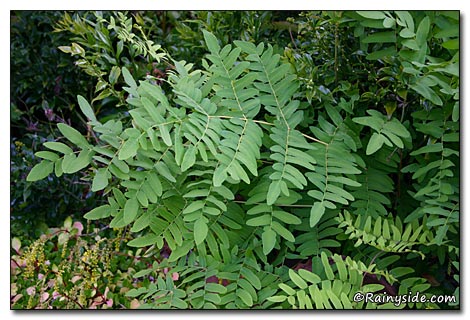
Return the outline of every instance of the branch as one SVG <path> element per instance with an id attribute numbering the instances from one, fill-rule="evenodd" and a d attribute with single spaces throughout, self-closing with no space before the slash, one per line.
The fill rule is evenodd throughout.
<path id="1" fill-rule="evenodd" d="M 303 133 L 301 133 L 304 137 L 311 140 L 324 145 L 327 146 L 328 146 L 328 143 L 326 143 L 320 140 L 315 138 Z"/>
<path id="2" fill-rule="evenodd" d="M 307 205 L 293 204 L 289 205 L 285 204 L 276 204 L 277 207 L 289 207 L 306 208 L 310 208 L 313 206 L 311 205 Z M 244 204 L 246 203 L 246 201 L 236 200 L 232 202 Z M 254 204 L 264 204 L 262 203 L 251 203 Z"/>
<path id="3" fill-rule="evenodd" d="M 328 144 L 320 140 L 303 133 L 301 133 L 304 137 L 308 139 L 324 145 L 327 146 L 328 146 Z M 209 118 L 213 118 L 230 119 L 237 118 L 235 119 L 245 120 L 245 119 L 237 117 L 229 116 L 224 116 L 220 115 L 222 116 L 209 116 Z M 248 119 L 256 123 L 264 124 L 267 125 L 274 126 L 274 124 L 269 122 L 258 120 Z"/>

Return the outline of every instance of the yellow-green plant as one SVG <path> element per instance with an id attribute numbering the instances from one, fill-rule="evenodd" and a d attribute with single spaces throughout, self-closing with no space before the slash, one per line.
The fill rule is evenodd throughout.
<path id="1" fill-rule="evenodd" d="M 335 94 L 317 104 L 309 102 L 289 59 L 285 59 L 269 44 L 237 41 L 222 47 L 212 32 L 202 31 L 209 53 L 202 62 L 203 69 L 195 69 L 188 61 L 172 61 L 174 68 L 169 74 L 167 91 L 150 79 L 135 80 L 126 67 L 122 68 L 130 122 L 118 120 L 99 121 L 91 104 L 79 95 L 78 102 L 96 138 L 88 139 L 75 129 L 62 123 L 57 126 L 68 142 L 48 142 L 43 145 L 49 150 L 38 153 L 44 160 L 30 171 L 28 181 L 43 179 L 53 172 L 58 175 L 83 171 L 92 184 L 92 192 L 102 191 L 107 201 L 86 214 L 84 218 L 109 222 L 111 228 L 126 228 L 133 235 L 127 246 L 145 249 L 146 255 L 160 259 L 133 276 L 152 276 L 155 281 L 127 292 L 127 297 L 138 298 L 141 308 L 267 308 L 288 307 L 311 308 L 372 308 L 378 305 L 352 302 L 356 291 L 372 292 L 381 290 L 435 292 L 423 270 L 416 266 L 434 251 L 443 266 L 458 259 L 459 206 L 458 83 L 458 52 L 453 41 L 454 33 L 444 34 L 444 26 L 459 24 L 455 14 L 440 14 L 389 12 L 356 12 L 341 20 L 342 14 L 333 15 L 336 26 L 347 23 L 367 33 L 359 38 L 361 49 L 369 53 L 366 58 L 381 66 L 384 74 L 397 67 L 394 81 L 389 74 L 382 81 L 394 82 L 388 88 L 400 104 L 400 112 L 395 113 L 387 103 L 370 107 L 366 96 L 359 100 L 346 97 L 352 84 L 335 82 Z M 295 272 L 291 269 L 300 261 L 309 261 L 311 270 Z M 381 307 L 440 307 L 435 304 L 409 304 L 398 306 L 387 304 Z M 375 284 L 367 286 L 363 280 L 373 276 Z M 396 197 L 405 203 L 398 205 L 392 200 Z M 173 267 L 175 273 L 160 273 Z"/>
<path id="2" fill-rule="evenodd" d="M 107 238 L 102 236 L 102 231 L 96 228 L 89 233 L 83 233 L 84 226 L 78 221 L 73 223 L 69 216 L 61 228 L 51 228 L 37 240 L 24 248 L 18 238 L 12 238 L 12 247 L 15 253 L 11 258 L 11 306 L 15 309 L 83 309 L 110 308 L 118 306 L 131 308 L 131 300 L 124 296 L 124 292 L 137 285 L 143 281 L 135 281 L 130 272 L 135 272 L 135 268 L 145 260 L 136 252 L 129 251 L 125 253 L 119 251 L 120 237 Z"/>

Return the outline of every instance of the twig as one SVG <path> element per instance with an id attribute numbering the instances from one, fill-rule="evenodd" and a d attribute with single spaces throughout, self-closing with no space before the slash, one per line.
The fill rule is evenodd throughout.
<path id="1" fill-rule="evenodd" d="M 326 146 L 328 146 L 328 143 L 326 143 L 318 139 L 312 137 L 306 134 L 302 133 L 302 135 L 306 138 L 311 140 L 322 144 Z"/>
<path id="2" fill-rule="evenodd" d="M 260 120 L 249 119 L 239 118 L 240 117 L 226 116 L 221 115 L 219 116 L 207 116 L 210 118 L 230 119 L 238 119 L 246 121 L 250 120 L 256 123 L 264 124 L 267 125 L 274 126 L 274 124 L 272 123 Z"/>
<path id="3" fill-rule="evenodd" d="M 326 146 L 328 146 L 328 144 L 320 140 L 303 133 L 301 133 L 305 138 L 309 139 L 318 143 L 320 143 Z M 236 117 L 230 116 L 210 116 L 208 117 L 213 118 L 232 119 L 234 118 L 243 120 L 244 119 Z M 274 126 L 274 124 L 272 123 L 260 120 L 256 120 L 248 119 L 256 123 L 265 124 L 265 125 Z"/>
<path id="4" fill-rule="evenodd" d="M 79 309 L 84 309 L 84 307 L 75 299 L 69 296 L 65 293 L 59 293 L 63 296 L 76 304 L 81 308 Z M 64 285 L 65 287 L 65 284 Z"/>
<path id="5" fill-rule="evenodd" d="M 290 37 L 293 44 L 296 50 L 298 49 L 296 45 L 295 41 L 293 37 L 291 28 L 289 25 L 289 31 L 288 29 Z"/>
<path id="6" fill-rule="evenodd" d="M 369 264 L 369 268 L 371 266 L 377 257 L 378 257 L 381 252 L 382 254 L 382 251 L 380 251 L 376 254 L 375 255 Z"/>
<path id="7" fill-rule="evenodd" d="M 291 207 L 306 208 L 310 208 L 313 206 L 311 205 L 299 205 L 301 204 L 295 205 L 290 205 L 276 204 L 276 206 L 281 207 Z M 246 204 L 246 201 L 234 200 L 236 201 L 232 201 L 236 203 Z M 261 203 L 252 203 L 255 204 L 263 204 Z"/>
<path id="8" fill-rule="evenodd" d="M 98 230 L 87 234 L 83 234 L 77 235 L 81 237 L 86 236 L 90 236 L 98 234 L 98 233 L 107 229 L 109 229 L 109 226 L 107 226 L 109 225 L 105 226 Z"/>

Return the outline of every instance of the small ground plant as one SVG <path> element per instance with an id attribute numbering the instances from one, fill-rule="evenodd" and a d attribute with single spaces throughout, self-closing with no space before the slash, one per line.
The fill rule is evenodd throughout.
<path id="1" fill-rule="evenodd" d="M 384 308 L 391 309 L 458 308 L 460 244 L 459 205 L 459 16 L 457 12 L 358 11 L 348 12 L 307 13 L 285 23 L 294 44 L 285 50 L 260 41 L 234 40 L 225 45 L 210 31 L 201 30 L 207 54 L 198 62 L 172 59 L 171 54 L 147 39 L 142 39 L 154 59 L 169 66 L 165 78 L 137 77 L 125 66 L 114 66 L 109 77 L 123 82 L 122 91 L 115 93 L 123 110 L 119 117 L 97 117 L 96 105 L 79 95 L 77 99 L 82 115 L 87 119 L 88 131 L 86 135 L 64 122 L 56 125 L 64 139 L 46 142 L 36 156 L 43 160 L 28 173 L 27 181 L 38 181 L 52 174 L 58 177 L 81 172 L 93 191 L 102 193 L 102 201 L 83 216 L 88 220 L 103 224 L 118 233 L 83 243 L 80 226 L 65 225 L 63 229 L 37 240 L 21 255 L 15 243 L 18 267 L 29 282 L 27 307 L 127 307 L 154 308 L 211 309 L 279 308 L 348 309 Z M 400 296 L 418 292 L 424 296 L 453 295 L 455 299 L 447 303 L 407 301 L 401 304 L 356 299 L 358 292 Z M 44 248 L 56 236 L 58 245 L 55 269 L 45 263 Z M 109 266 L 119 248 L 128 254 L 128 269 Z M 320 41 L 318 36 L 327 31 L 333 37 L 329 44 Z M 66 259 L 74 259 L 73 270 L 62 273 Z M 61 292 L 53 286 L 66 279 L 70 286 Z M 88 57 L 85 49 L 79 47 L 80 60 Z M 329 62 L 328 69 L 318 65 L 319 58 Z M 137 41 L 123 34 L 120 41 Z M 61 50 L 74 54 L 74 45 Z M 331 57 L 315 57 L 317 51 Z M 41 269 L 42 279 L 32 274 Z M 55 283 L 45 281 L 53 275 Z"/>

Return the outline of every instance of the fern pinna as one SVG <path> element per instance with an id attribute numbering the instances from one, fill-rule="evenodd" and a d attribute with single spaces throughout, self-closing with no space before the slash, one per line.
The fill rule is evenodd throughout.
<path id="1" fill-rule="evenodd" d="M 421 259 L 427 250 L 444 245 L 456 250 L 456 246 L 444 240 L 448 232 L 455 235 L 458 218 L 458 191 L 454 186 L 455 172 L 451 170 L 458 152 L 454 151 L 458 128 L 446 121 L 451 114 L 446 111 L 443 119 L 434 112 L 417 112 L 413 115 L 417 130 L 413 135 L 428 138 L 427 145 L 411 153 L 416 159 L 401 172 L 413 174 L 416 190 L 411 196 L 424 204 L 404 219 L 391 213 L 395 207 L 391 200 L 395 186 L 390 176 L 401 170 L 397 150 L 404 150 L 411 142 L 410 126 L 372 109 L 359 116 L 353 110 L 354 100 L 330 100 L 314 110 L 317 116 L 313 120 L 304 116 L 305 102 L 299 95 L 301 84 L 291 67 L 272 46 L 241 41 L 221 47 L 215 36 L 204 29 L 203 33 L 208 52 L 201 71 L 185 61 L 174 61 L 167 82 L 170 92 L 148 80 L 135 81 L 127 69 L 122 67 L 122 74 L 127 86 L 130 125 L 118 120 L 99 121 L 89 103 L 82 96 L 77 97 L 80 109 L 87 118 L 96 138 L 92 143 L 67 124 L 58 124 L 60 131 L 73 147 L 63 142 L 48 142 L 43 145 L 49 150 L 35 154 L 43 160 L 29 173 L 28 180 L 40 180 L 53 172 L 57 175 L 85 170 L 94 192 L 101 191 L 107 197 L 106 202 L 84 215 L 89 220 L 109 219 L 111 228 L 125 228 L 132 233 L 131 247 L 142 248 L 160 258 L 149 269 L 137 272 L 136 278 L 167 268 L 178 275 L 178 279 L 167 273 L 148 286 L 131 289 L 126 296 L 144 301 L 143 308 L 356 308 L 397 307 L 392 304 L 353 303 L 355 292 L 376 292 L 389 287 L 398 292 L 414 289 L 423 291 L 429 288 L 420 275 L 401 281 L 408 269 L 392 268 L 398 254 Z M 294 267 L 292 261 L 307 261 L 311 268 Z M 365 283 L 366 276 L 376 280 Z M 169 249 L 168 257 L 161 253 Z"/>

